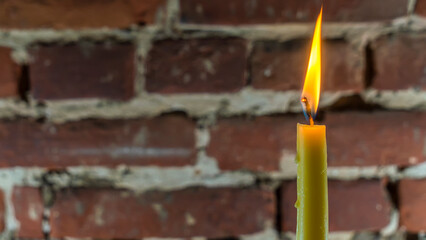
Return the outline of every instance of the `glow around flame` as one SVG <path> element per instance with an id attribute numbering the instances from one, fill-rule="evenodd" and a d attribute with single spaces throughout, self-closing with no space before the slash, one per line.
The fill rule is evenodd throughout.
<path id="1" fill-rule="evenodd" d="M 311 49 L 308 66 L 303 89 L 302 94 L 302 104 L 304 108 L 305 115 L 310 114 L 314 118 L 316 114 L 318 107 L 320 97 L 321 75 L 321 33 L 322 11 L 322 7 L 316 23 Z M 305 108 L 309 105 L 308 109 Z M 307 100 L 307 104 L 305 103 Z"/>

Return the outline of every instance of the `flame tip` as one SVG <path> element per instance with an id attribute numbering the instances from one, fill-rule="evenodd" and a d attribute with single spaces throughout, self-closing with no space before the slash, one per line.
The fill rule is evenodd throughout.
<path id="1" fill-rule="evenodd" d="M 321 33 L 322 11 L 323 7 L 321 5 L 321 9 L 316 22 L 312 43 L 308 66 L 304 83 L 301 101 L 304 106 L 304 112 L 306 109 L 307 113 L 306 114 L 312 117 L 315 117 L 318 107 L 320 95 L 321 75 Z"/>

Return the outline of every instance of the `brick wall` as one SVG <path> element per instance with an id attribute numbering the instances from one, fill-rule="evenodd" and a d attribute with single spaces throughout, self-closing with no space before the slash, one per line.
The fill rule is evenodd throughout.
<path id="1" fill-rule="evenodd" d="M 304 122 L 299 101 L 300 91 L 305 72 L 314 22 L 320 6 L 320 1 L 294 0 L 179 0 L 91 0 L 5 0 L 0 2 L 0 227 L 4 239 L 158 239 L 213 239 L 220 240 L 293 239 L 296 225 L 295 139 L 297 122 Z M 330 239 L 422 239 L 426 227 L 426 0 L 327 0 L 324 7 L 323 90 L 318 123 L 327 124 L 330 221 Z"/>

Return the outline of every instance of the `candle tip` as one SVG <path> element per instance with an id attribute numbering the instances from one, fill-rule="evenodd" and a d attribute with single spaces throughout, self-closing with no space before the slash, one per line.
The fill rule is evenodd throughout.
<path id="1" fill-rule="evenodd" d="M 303 111 L 306 119 L 308 120 L 310 125 L 314 125 L 314 123 L 312 115 L 311 108 L 309 104 L 308 99 L 306 97 L 302 97 L 301 102 L 303 107 Z"/>

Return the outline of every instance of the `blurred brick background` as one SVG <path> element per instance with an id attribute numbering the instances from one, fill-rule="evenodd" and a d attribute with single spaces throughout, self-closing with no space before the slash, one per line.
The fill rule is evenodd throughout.
<path id="1" fill-rule="evenodd" d="M 297 123 L 305 121 L 298 101 L 308 59 L 310 39 L 321 2 L 313 0 L 2 0 L 0 4 L 0 225 L 2 239 L 159 239 L 264 240 L 293 239 L 296 222 L 295 144 Z M 324 6 L 323 43 L 323 90 L 318 123 L 327 124 L 330 221 L 330 239 L 354 240 L 363 239 L 425 239 L 426 215 L 426 0 L 326 0 Z"/>

